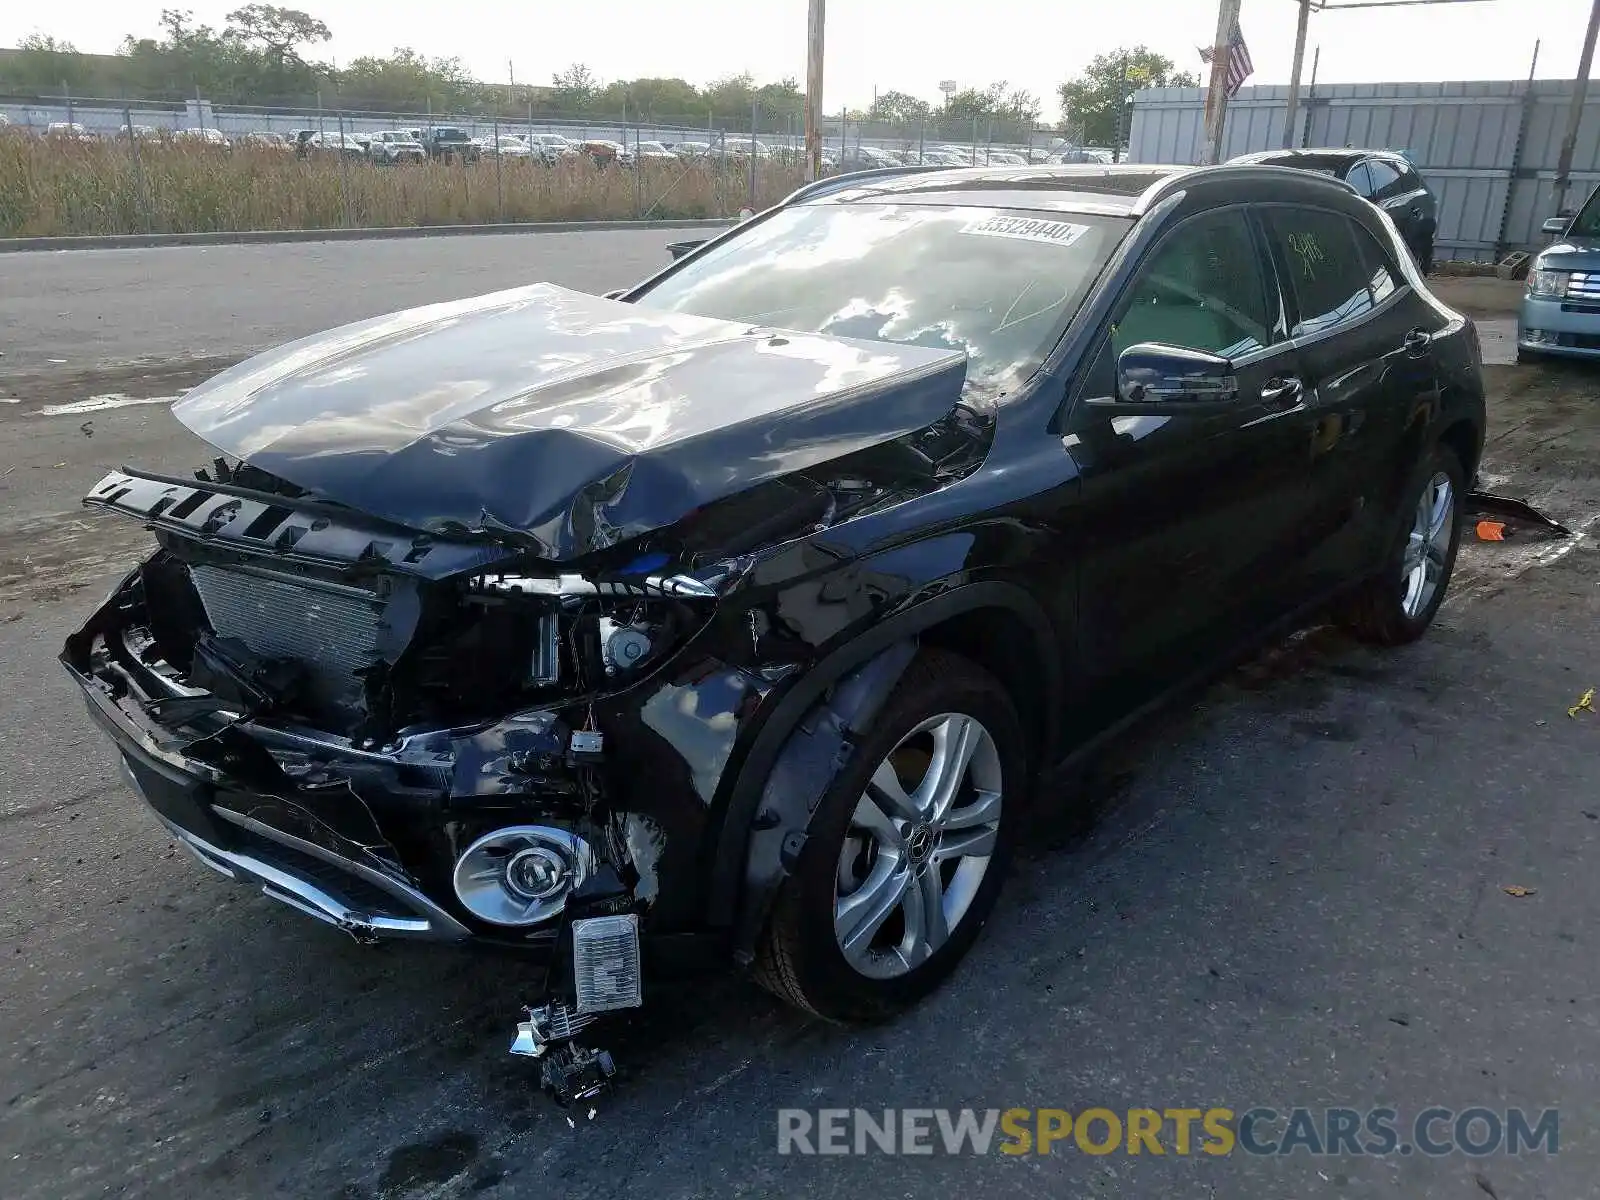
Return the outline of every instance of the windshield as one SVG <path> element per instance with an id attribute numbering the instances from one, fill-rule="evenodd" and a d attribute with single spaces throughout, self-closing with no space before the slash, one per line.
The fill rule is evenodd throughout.
<path id="1" fill-rule="evenodd" d="M 1572 222 L 1565 236 L 1571 237 L 1600 238 L 1600 187 L 1590 196 Z"/>
<path id="2" fill-rule="evenodd" d="M 969 356 L 968 385 L 984 392 L 1004 392 L 1031 374 L 1060 336 L 1111 253 L 1133 223 L 1126 218 L 978 208 L 856 203 L 801 205 L 776 212 L 670 274 L 636 300 L 642 306 L 811 332 L 961 350 Z"/>

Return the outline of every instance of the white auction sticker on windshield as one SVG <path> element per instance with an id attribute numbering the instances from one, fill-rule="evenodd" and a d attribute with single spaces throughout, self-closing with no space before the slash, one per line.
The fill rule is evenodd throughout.
<path id="1" fill-rule="evenodd" d="M 1008 216 L 995 216 L 968 223 L 961 232 L 969 234 L 1004 237 L 1033 241 L 1060 246 L 1069 246 L 1089 231 L 1089 226 L 1067 222 Z"/>

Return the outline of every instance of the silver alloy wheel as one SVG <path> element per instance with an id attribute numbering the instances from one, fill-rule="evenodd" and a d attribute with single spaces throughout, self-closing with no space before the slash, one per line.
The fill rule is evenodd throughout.
<path id="1" fill-rule="evenodd" d="M 1444 471 L 1434 473 L 1420 496 L 1403 556 L 1401 568 L 1402 608 L 1407 619 L 1415 620 L 1428 608 L 1442 581 L 1455 520 L 1455 497 L 1451 479 Z"/>
<path id="2" fill-rule="evenodd" d="M 886 979 L 906 974 L 932 956 L 946 941 L 968 911 L 989 866 L 1001 823 L 1002 775 L 999 752 L 990 733 L 980 722 L 965 714 L 945 713 L 928 718 L 905 736 L 877 767 L 854 811 L 837 866 L 834 933 L 849 965 L 867 978 Z"/>

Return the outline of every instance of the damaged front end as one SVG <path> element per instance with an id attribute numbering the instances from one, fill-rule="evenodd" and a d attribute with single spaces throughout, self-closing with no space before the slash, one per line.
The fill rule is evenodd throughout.
<path id="1" fill-rule="evenodd" d="M 620 686 L 703 622 L 715 593 L 705 583 L 645 575 L 615 595 L 579 576 L 530 578 L 491 569 L 506 549 L 418 537 L 233 481 L 174 481 L 119 471 L 97 487 L 88 502 L 141 517 L 156 533 L 162 548 L 130 575 L 65 647 L 62 659 L 84 690 L 91 713 L 118 745 L 128 776 L 174 838 L 207 866 L 364 942 L 387 938 L 494 943 L 529 955 L 544 971 L 536 1002 L 568 1028 L 641 1001 L 640 899 L 657 891 L 655 822 L 606 803 L 607 740 L 596 724 L 595 696 Z"/>
<path id="2" fill-rule="evenodd" d="M 977 469 L 993 436 L 993 415 L 958 404 L 964 365 L 943 352 L 870 350 L 842 340 L 799 346 L 768 331 L 591 309 L 605 301 L 538 288 L 469 310 L 392 320 L 244 364 L 188 396 L 176 414 L 229 454 L 188 480 L 123 468 L 98 483 L 84 503 L 140 521 L 160 544 L 65 646 L 62 656 L 134 783 L 172 835 L 208 866 L 365 942 L 389 937 L 493 945 L 521 952 L 543 971 L 513 1050 L 541 1059 L 544 1081 L 560 1099 L 581 1099 L 611 1077 L 610 1058 L 572 1040 L 596 1016 L 641 1004 L 647 961 L 725 961 L 730 915 L 706 921 L 723 779 L 780 691 L 820 650 L 782 615 L 788 581 L 761 565 L 855 518 L 937 490 Z M 570 333 L 550 383 L 517 391 L 503 380 L 487 410 L 441 385 L 385 418 L 328 407 L 353 376 L 392 372 L 384 345 L 460 336 L 465 319 L 485 307 L 494 322 L 529 319 L 543 331 L 611 315 L 619 343 L 606 358 Z M 677 375 L 687 391 L 704 385 L 706 356 L 771 380 L 760 409 L 747 404 L 720 426 L 699 410 L 673 424 L 658 413 L 648 439 L 615 434 Z M 818 544 L 804 589 L 851 568 Z M 623 333 L 644 348 L 617 365 Z"/>

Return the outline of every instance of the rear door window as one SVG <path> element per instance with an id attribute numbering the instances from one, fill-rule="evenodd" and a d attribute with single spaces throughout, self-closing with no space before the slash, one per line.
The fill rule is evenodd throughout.
<path id="1" fill-rule="evenodd" d="M 1357 163 L 1346 176 L 1346 180 L 1362 197 L 1371 198 L 1374 192 L 1373 182 L 1366 163 Z"/>
<path id="2" fill-rule="evenodd" d="M 1373 197 L 1381 199 L 1400 194 L 1404 191 L 1401 173 L 1393 166 L 1381 160 L 1373 159 L 1366 164 L 1371 178 Z"/>
<path id="3" fill-rule="evenodd" d="M 1266 209 L 1268 226 L 1296 308 L 1290 336 L 1298 338 L 1320 334 L 1373 309 L 1367 265 L 1355 239 L 1356 229 L 1349 219 L 1335 211 L 1289 206 L 1276 206 Z"/>
<path id="4" fill-rule="evenodd" d="M 1368 284 L 1375 304 L 1380 304 L 1397 289 L 1401 277 L 1391 257 L 1373 235 L 1357 223 L 1352 226 L 1368 275 Z"/>

